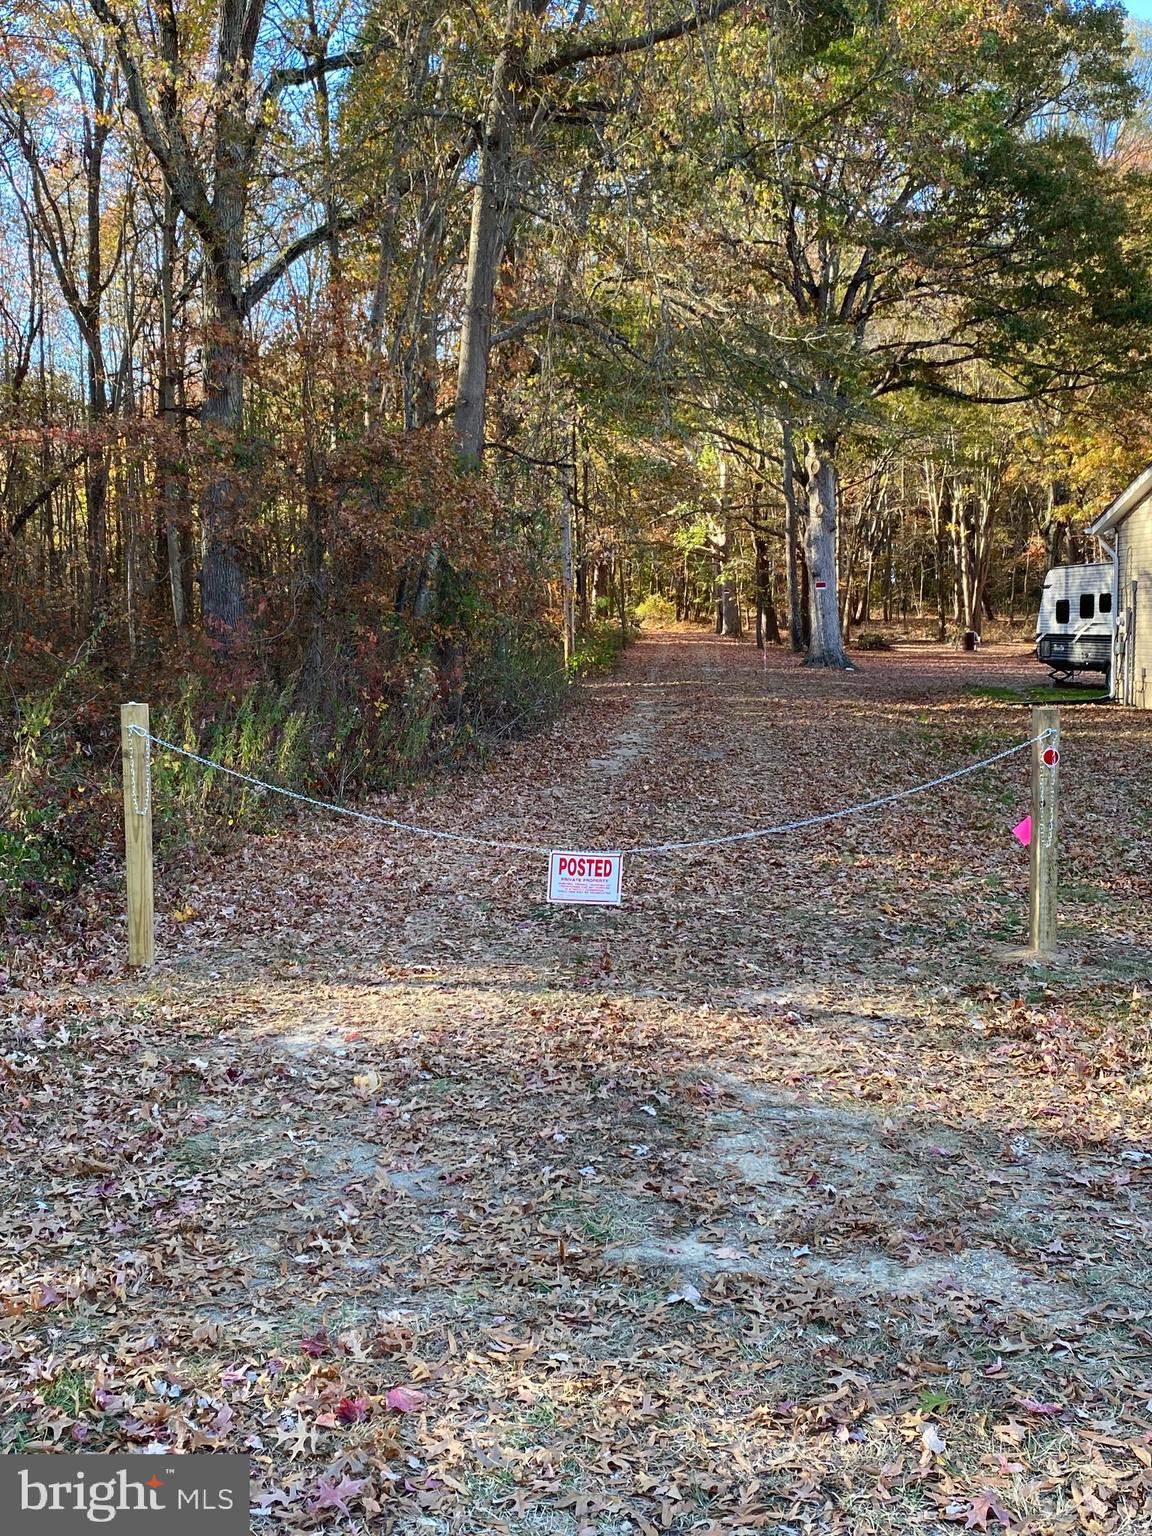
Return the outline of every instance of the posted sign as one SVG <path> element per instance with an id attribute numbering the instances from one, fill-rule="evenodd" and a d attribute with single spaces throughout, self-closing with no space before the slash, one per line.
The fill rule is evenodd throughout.
<path id="1" fill-rule="evenodd" d="M 549 854 L 548 901 L 555 903 L 598 904 L 621 904 L 622 854 L 565 850 L 555 850 Z"/>

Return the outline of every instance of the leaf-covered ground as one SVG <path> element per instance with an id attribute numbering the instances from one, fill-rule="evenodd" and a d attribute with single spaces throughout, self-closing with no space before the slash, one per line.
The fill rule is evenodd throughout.
<path id="1" fill-rule="evenodd" d="M 626 863 L 622 909 L 549 908 L 540 857 L 453 848 L 310 815 L 208 870 L 167 870 L 160 885 L 160 966 L 135 980 L 110 973 L 117 933 L 2 995 L 5 1220 L 0 1245 L 0 1449 L 249 1450 L 259 1528 L 568 1536 L 634 1533 L 1145 1532 L 1152 1528 L 1151 716 L 1079 704 L 1064 711 L 1062 952 L 1043 964 L 1025 957 L 1026 857 L 1008 831 L 1027 809 L 1027 755 L 883 812 L 759 843 Z M 907 649 L 831 678 L 695 633 L 645 638 L 612 679 L 590 685 L 548 737 L 520 744 L 491 769 L 380 808 L 444 827 L 562 846 L 608 846 L 735 831 L 848 803 L 946 771 L 1027 736 L 1028 710 L 1001 693 L 1039 680 L 1023 655 Z"/>

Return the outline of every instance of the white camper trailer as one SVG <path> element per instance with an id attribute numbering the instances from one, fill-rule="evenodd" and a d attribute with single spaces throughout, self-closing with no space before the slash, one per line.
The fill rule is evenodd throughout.
<path id="1" fill-rule="evenodd" d="M 1036 653 L 1039 660 L 1050 667 L 1055 682 L 1068 682 L 1079 672 L 1103 672 L 1106 682 L 1110 676 L 1114 625 L 1114 568 L 1111 562 L 1052 567 L 1047 574 L 1042 593 L 1036 633 Z"/>

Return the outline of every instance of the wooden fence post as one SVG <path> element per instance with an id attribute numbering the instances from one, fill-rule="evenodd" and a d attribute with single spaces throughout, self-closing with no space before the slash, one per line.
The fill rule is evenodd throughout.
<path id="1" fill-rule="evenodd" d="M 154 962 L 154 911 L 151 794 L 149 768 L 149 744 L 145 737 L 134 733 L 132 727 L 150 731 L 148 704 L 128 703 L 121 706 L 121 735 L 127 898 L 128 963 L 133 966 L 150 967 Z"/>
<path id="2" fill-rule="evenodd" d="M 1043 954 L 1055 949 L 1057 937 L 1058 846 L 1057 842 L 1060 745 L 1059 707 L 1037 706 L 1032 709 L 1032 736 L 1042 738 L 1033 742 L 1031 758 L 1032 824 L 1030 852 L 1030 947 L 1034 953 Z"/>

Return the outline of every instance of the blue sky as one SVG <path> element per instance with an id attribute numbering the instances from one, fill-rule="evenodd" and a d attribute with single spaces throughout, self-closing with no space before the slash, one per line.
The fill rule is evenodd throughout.
<path id="1" fill-rule="evenodd" d="M 1127 0 L 1126 8 L 1132 17 L 1143 20 L 1152 20 L 1152 0 Z"/>

